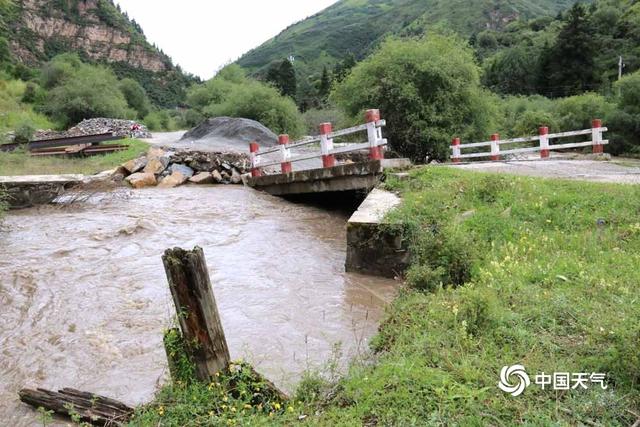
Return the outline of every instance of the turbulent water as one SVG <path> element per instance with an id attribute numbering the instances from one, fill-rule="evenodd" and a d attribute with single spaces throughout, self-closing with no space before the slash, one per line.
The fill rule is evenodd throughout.
<path id="1" fill-rule="evenodd" d="M 166 360 L 162 343 L 162 331 L 172 324 L 174 310 L 161 260 L 165 248 L 203 246 L 232 358 L 245 358 L 278 384 L 290 390 L 304 369 L 320 367 L 333 357 L 333 344 L 342 343 L 343 357 L 353 357 L 366 350 L 367 340 L 373 335 L 385 305 L 394 294 L 394 281 L 344 273 L 346 215 L 288 202 L 244 188 L 227 186 L 189 187 L 174 189 L 137 191 L 129 198 L 87 203 L 64 208 L 49 206 L 8 213 L 0 233 L 0 425 L 32 425 L 37 421 L 32 409 L 18 402 L 17 393 L 21 387 L 73 388 L 100 393 L 133 404 L 149 401 L 166 376 Z"/>

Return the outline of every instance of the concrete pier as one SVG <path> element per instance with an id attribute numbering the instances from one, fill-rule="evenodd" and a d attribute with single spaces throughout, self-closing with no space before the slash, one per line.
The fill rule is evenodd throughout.
<path id="1" fill-rule="evenodd" d="M 347 253 L 345 265 L 346 271 L 390 277 L 399 276 L 408 267 L 410 255 L 407 249 L 407 242 L 403 240 L 402 226 L 392 224 L 385 219 L 386 215 L 394 209 L 401 203 L 401 199 L 393 193 L 379 189 L 374 189 L 347 222 Z"/>

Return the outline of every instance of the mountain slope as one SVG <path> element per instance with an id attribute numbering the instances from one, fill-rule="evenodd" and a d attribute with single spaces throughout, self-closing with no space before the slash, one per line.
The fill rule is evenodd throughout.
<path id="1" fill-rule="evenodd" d="M 333 63 L 351 53 L 359 59 L 367 55 L 383 36 L 390 34 L 422 32 L 431 27 L 439 26 L 453 30 L 467 36 L 487 28 L 498 29 L 520 17 L 535 17 L 543 15 L 552 15 L 572 4 L 573 0 L 457 0 L 342 0 L 323 11 L 291 26 L 272 39 L 241 57 L 237 63 L 254 72 L 277 60 L 290 56 L 316 70 L 323 65 Z"/>
<path id="2" fill-rule="evenodd" d="M 7 20 L 9 45 L 15 61 L 35 68 L 60 53 L 75 52 L 86 62 L 107 64 L 121 77 L 131 77 L 139 81 L 145 88 L 154 102 L 161 106 L 173 106 L 181 102 L 184 97 L 184 88 L 192 79 L 172 64 L 171 59 L 157 48 L 148 42 L 139 25 L 124 14 L 109 0 L 16 0 Z"/>

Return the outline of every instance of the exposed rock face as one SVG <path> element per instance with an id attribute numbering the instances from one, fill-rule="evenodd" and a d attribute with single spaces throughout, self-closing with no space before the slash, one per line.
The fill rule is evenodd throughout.
<path id="1" fill-rule="evenodd" d="M 66 1 L 68 10 L 63 10 L 54 2 L 46 0 L 22 0 L 17 2 L 20 13 L 19 19 L 11 25 L 16 35 L 11 42 L 11 49 L 16 58 L 26 64 L 37 65 L 44 59 L 62 51 L 74 51 L 81 52 L 93 61 L 121 62 L 133 67 L 155 72 L 163 72 L 173 67 L 166 56 L 151 46 L 137 29 L 106 0 L 79 0 Z"/>

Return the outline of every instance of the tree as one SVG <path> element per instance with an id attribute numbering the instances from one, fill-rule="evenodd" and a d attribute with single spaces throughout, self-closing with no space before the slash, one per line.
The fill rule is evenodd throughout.
<path id="1" fill-rule="evenodd" d="M 266 80 L 271 83 L 279 90 L 282 95 L 292 97 L 290 98 L 295 98 L 297 85 L 295 70 L 291 62 L 287 58 L 278 63 L 272 64 L 267 73 Z"/>
<path id="2" fill-rule="evenodd" d="M 384 42 L 374 54 L 357 65 L 343 82 L 337 85 L 331 95 L 332 100 L 354 118 L 360 116 L 367 108 L 378 108 L 387 122 L 386 132 L 392 148 L 404 155 L 421 162 L 427 157 L 443 160 L 449 155 L 451 138 L 457 136 L 469 140 L 485 137 L 493 126 L 495 110 L 488 97 L 480 88 L 479 73 L 472 51 L 467 44 L 456 37 L 430 34 L 425 38 L 420 40 L 406 40 L 390 39 Z"/>
<path id="3" fill-rule="evenodd" d="M 560 32 L 555 43 L 543 59 L 543 72 L 546 72 L 545 86 L 548 94 L 557 97 L 563 97 L 581 93 L 592 89 L 596 81 L 595 76 L 595 38 L 592 24 L 584 6 L 577 2 L 568 12 L 564 21 L 564 26 Z"/>
<path id="4" fill-rule="evenodd" d="M 351 71 L 356 64 L 355 57 L 350 51 L 349 54 L 340 62 L 335 66 L 333 74 L 335 81 L 340 82 L 344 80 Z"/>
<path id="5" fill-rule="evenodd" d="M 151 104 L 144 88 L 136 81 L 130 78 L 125 78 L 119 82 L 119 88 L 126 100 L 129 107 L 138 113 L 138 118 L 142 118 L 148 115 L 151 109 Z"/>
<path id="6" fill-rule="evenodd" d="M 521 44 L 508 49 L 503 50 L 487 60 L 484 65 L 484 71 L 483 81 L 486 86 L 492 90 L 501 94 L 518 94 L 527 95 L 536 93 L 540 74 L 539 51 L 531 46 Z"/>
<path id="7" fill-rule="evenodd" d="M 323 70 L 320 82 L 318 89 L 318 94 L 322 101 L 326 100 L 330 92 L 331 88 L 331 79 L 326 65 Z"/>

